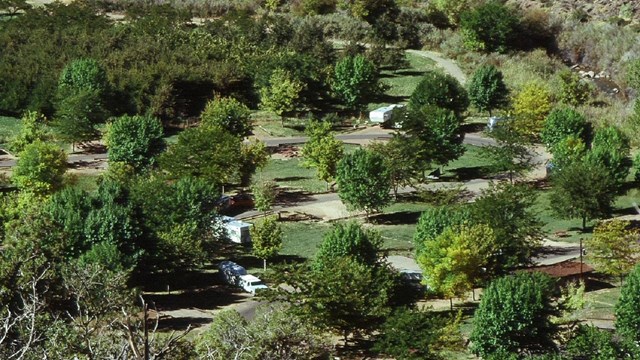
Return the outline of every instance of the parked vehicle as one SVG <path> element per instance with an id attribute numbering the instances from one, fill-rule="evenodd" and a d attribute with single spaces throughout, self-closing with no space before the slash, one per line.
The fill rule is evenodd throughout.
<path id="1" fill-rule="evenodd" d="M 239 286 L 241 276 L 247 275 L 246 269 L 234 262 L 230 261 L 223 261 L 218 264 L 218 269 L 224 281 L 230 285 Z"/>
<path id="2" fill-rule="evenodd" d="M 222 216 L 221 218 L 223 226 L 226 232 L 226 237 L 232 242 L 240 244 L 245 244 L 251 242 L 251 237 L 250 230 L 253 225 L 236 219 L 232 217 L 226 216 Z"/>
<path id="3" fill-rule="evenodd" d="M 241 194 L 236 195 L 231 198 L 231 207 L 235 209 L 236 208 L 238 208 L 249 209 L 254 207 L 254 201 L 253 197 L 249 194 L 243 193 L 239 193 Z"/>
<path id="4" fill-rule="evenodd" d="M 231 197 L 226 195 L 221 195 L 214 203 L 215 207 L 218 212 L 222 212 L 230 209 L 232 204 L 232 199 Z"/>
<path id="5" fill-rule="evenodd" d="M 255 276 L 247 274 L 247 275 L 240 276 L 240 280 L 239 285 L 242 289 L 254 295 L 258 292 L 268 288 L 260 279 Z"/>
<path id="6" fill-rule="evenodd" d="M 487 127 L 487 131 L 493 131 L 496 127 L 505 122 L 508 118 L 496 116 L 492 116 L 488 118 Z"/>

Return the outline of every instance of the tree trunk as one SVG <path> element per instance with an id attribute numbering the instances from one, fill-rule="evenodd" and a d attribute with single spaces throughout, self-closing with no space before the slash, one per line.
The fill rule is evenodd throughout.
<path id="1" fill-rule="evenodd" d="M 453 304 L 452 297 L 450 297 L 450 310 L 453 311 Z"/>
<path id="2" fill-rule="evenodd" d="M 582 218 L 582 232 L 585 233 L 586 231 L 586 215 L 583 215 Z"/>
<path id="3" fill-rule="evenodd" d="M 263 259 L 263 270 L 266 271 L 267 269 L 267 260 L 265 259 Z"/>

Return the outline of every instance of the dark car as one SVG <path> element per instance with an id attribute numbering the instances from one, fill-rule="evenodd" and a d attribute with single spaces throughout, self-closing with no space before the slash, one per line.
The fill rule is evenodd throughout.
<path id="1" fill-rule="evenodd" d="M 249 194 L 243 193 L 236 195 L 231 198 L 231 207 L 234 208 L 253 208 L 254 206 L 254 201 L 253 197 Z"/>

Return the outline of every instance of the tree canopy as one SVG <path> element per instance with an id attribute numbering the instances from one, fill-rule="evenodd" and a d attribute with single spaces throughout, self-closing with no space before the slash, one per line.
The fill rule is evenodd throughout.
<path id="1" fill-rule="evenodd" d="M 218 127 L 225 130 L 230 133 L 243 138 L 251 134 L 252 128 L 252 123 L 250 117 L 250 111 L 248 107 L 234 98 L 216 96 L 214 99 L 209 101 L 200 115 L 203 127 Z"/>
<path id="2" fill-rule="evenodd" d="M 61 188 L 63 183 L 63 176 L 67 168 L 67 157 L 65 153 L 55 145 L 40 141 L 36 141 L 26 146 L 23 151 L 19 154 L 19 158 L 12 174 L 13 181 L 20 189 L 40 194 L 49 194 Z"/>
<path id="3" fill-rule="evenodd" d="M 372 212 L 377 211 L 389 203 L 390 200 L 391 182 L 389 171 L 385 166 L 384 159 L 377 153 L 363 149 L 359 149 L 352 153 L 345 155 L 338 165 L 337 172 L 337 177 L 338 193 L 340 197 L 346 204 L 348 208 L 355 210 L 364 210 L 368 214 Z"/>
<path id="4" fill-rule="evenodd" d="M 355 56 L 347 56 L 336 63 L 334 70 L 334 75 L 332 88 L 338 99 L 347 106 L 360 111 L 365 102 L 378 95 L 382 89 L 378 79 L 378 70 L 372 62 L 360 54 Z"/>
<path id="5" fill-rule="evenodd" d="M 500 1 L 490 1 L 460 13 L 460 27 L 464 36 L 464 42 L 466 46 L 473 50 L 479 50 L 489 52 L 504 52 L 512 45 L 511 43 L 516 32 L 519 21 L 513 11 Z"/>
<path id="6" fill-rule="evenodd" d="M 425 72 L 421 80 L 412 93 L 409 102 L 409 108 L 416 110 L 421 109 L 424 105 L 429 105 L 438 107 L 452 111 L 459 118 L 469 105 L 469 99 L 466 91 L 455 78 L 448 74 L 438 71 L 433 70 Z"/>
<path id="7" fill-rule="evenodd" d="M 509 92 L 504 82 L 502 73 L 493 65 L 485 65 L 478 68 L 474 73 L 468 87 L 468 94 L 471 104 L 481 111 L 488 111 L 491 117 L 492 110 L 500 108 L 504 106 L 508 103 L 508 98 Z"/>
<path id="8" fill-rule="evenodd" d="M 105 142 L 109 150 L 108 154 L 110 162 L 122 162 L 127 164 L 138 170 L 154 164 L 156 155 L 160 154 L 164 149 L 165 145 L 163 137 L 163 130 L 161 122 L 157 119 L 149 116 L 126 116 L 126 115 L 118 118 L 109 125 L 105 138 Z"/>

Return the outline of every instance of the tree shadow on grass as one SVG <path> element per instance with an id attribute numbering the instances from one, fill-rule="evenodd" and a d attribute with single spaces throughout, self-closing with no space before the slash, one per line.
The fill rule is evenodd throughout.
<path id="1" fill-rule="evenodd" d="M 628 206 L 630 207 L 622 208 L 618 208 L 613 210 L 612 215 L 615 217 L 625 215 L 638 215 L 638 212 L 637 212 L 635 207 L 633 206 Z"/>
<path id="2" fill-rule="evenodd" d="M 472 133 L 481 132 L 485 130 L 486 130 L 487 126 L 486 124 L 480 123 L 469 123 L 467 124 L 462 124 L 460 128 L 463 133 Z"/>
<path id="3" fill-rule="evenodd" d="M 291 206 L 295 205 L 299 203 L 306 202 L 313 200 L 313 194 L 304 191 L 300 191 L 282 190 L 284 191 L 279 191 L 277 197 L 275 201 L 275 205 L 286 206 Z"/>
<path id="4" fill-rule="evenodd" d="M 409 211 L 401 211 L 392 213 L 378 214 L 370 216 L 369 221 L 370 223 L 378 225 L 392 225 L 411 224 L 415 224 L 418 220 L 422 212 L 416 211 L 415 212 Z"/>
<path id="5" fill-rule="evenodd" d="M 146 276 L 136 279 L 144 291 L 154 292 L 161 291 L 166 291 L 167 286 L 173 290 L 192 290 L 205 288 L 222 283 L 218 277 L 216 272 L 192 271 L 175 271 L 177 272 L 165 273 L 147 274 Z"/>
<path id="6" fill-rule="evenodd" d="M 375 102 L 384 103 L 391 103 L 389 104 L 401 103 L 408 100 L 410 98 L 406 96 L 394 96 L 392 95 L 384 94 L 374 99 L 377 101 Z"/>
<path id="7" fill-rule="evenodd" d="M 452 169 L 447 170 L 448 172 L 453 174 L 453 178 L 457 179 L 459 181 L 466 181 L 474 179 L 486 178 L 492 175 L 492 169 L 488 166 L 472 166 L 470 167 L 463 167 Z M 443 177 L 441 178 L 447 178 Z"/>
<path id="8" fill-rule="evenodd" d="M 290 176 L 288 177 L 275 178 L 272 180 L 276 182 L 293 181 L 297 181 L 309 179 L 311 178 L 307 176 Z"/>
<path id="9" fill-rule="evenodd" d="M 166 292 L 142 295 L 148 303 L 153 303 L 159 312 L 183 309 L 193 309 L 212 310 L 238 302 L 245 298 L 238 288 L 233 288 L 229 286 L 218 285 L 202 289 L 179 292 Z"/>

